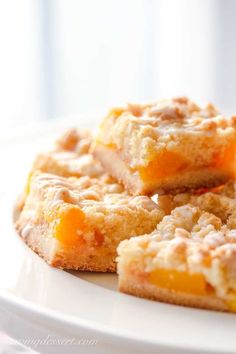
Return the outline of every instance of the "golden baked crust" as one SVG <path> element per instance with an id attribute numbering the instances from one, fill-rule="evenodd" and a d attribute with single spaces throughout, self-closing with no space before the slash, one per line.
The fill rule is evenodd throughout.
<path id="1" fill-rule="evenodd" d="M 184 293 L 177 293 L 151 284 L 142 282 L 144 278 L 143 274 L 134 274 L 136 273 L 129 274 L 127 273 L 119 279 L 119 288 L 121 292 L 132 295 L 147 299 L 160 301 L 162 302 L 190 307 L 220 311 L 228 312 L 229 310 L 224 301 L 214 296 L 198 296 L 190 294 Z"/>
<path id="2" fill-rule="evenodd" d="M 156 230 L 150 234 L 124 241 L 118 246 L 118 268 L 120 289 L 127 292 L 136 294 L 173 303 L 213 309 L 236 311 L 236 229 L 232 229 L 223 223 L 221 219 L 210 213 L 204 212 L 200 208 L 190 205 L 186 205 L 175 209 L 158 224 Z"/>
<path id="3" fill-rule="evenodd" d="M 147 197 L 133 197 L 128 195 L 118 183 L 86 176 L 79 178 L 66 178 L 40 172 L 36 172 L 31 177 L 26 200 L 24 207 L 16 223 L 16 227 L 21 236 L 27 244 L 50 264 L 61 268 L 100 271 L 115 271 L 116 248 L 121 240 L 137 235 L 152 231 L 163 215 L 156 204 Z"/>
<path id="4" fill-rule="evenodd" d="M 227 181 L 234 175 L 234 162 L 236 130 L 236 118 L 225 119 L 211 104 L 202 109 L 188 99 L 183 97 L 170 100 L 165 100 L 145 105 L 129 105 L 125 108 L 113 109 L 101 125 L 100 129 L 92 148 L 95 156 L 104 165 L 105 169 L 120 181 L 124 183 L 132 194 L 144 194 L 174 192 L 201 187 L 215 186 Z"/>

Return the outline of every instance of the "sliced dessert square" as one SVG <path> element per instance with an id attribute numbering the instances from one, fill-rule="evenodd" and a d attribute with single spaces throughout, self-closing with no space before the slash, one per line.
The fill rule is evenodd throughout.
<path id="1" fill-rule="evenodd" d="M 52 174 L 42 173 L 38 171 L 31 176 L 24 206 L 16 222 L 16 227 L 20 235 L 26 243 L 30 247 L 50 264 L 59 268 L 106 272 L 107 271 L 114 272 L 116 268 L 116 249 L 120 241 L 141 234 L 152 231 L 163 216 L 158 206 L 149 197 L 133 197 L 128 195 L 119 184 L 85 176 L 80 178 L 70 178 L 60 177 Z"/>
<path id="2" fill-rule="evenodd" d="M 125 108 L 113 109 L 102 123 L 92 148 L 94 156 L 101 162 L 107 172 L 115 177 L 126 186 L 130 193 L 135 195 L 156 193 L 163 194 L 169 193 L 174 194 L 178 192 L 204 187 L 213 187 L 226 182 L 235 176 L 236 122 L 236 117 L 226 118 L 219 114 L 215 107 L 209 104 L 205 108 L 201 108 L 185 97 L 181 97 L 144 105 L 129 105 Z"/>
<path id="3" fill-rule="evenodd" d="M 202 211 L 200 208 L 190 205 L 175 208 L 170 215 L 164 217 L 155 230 L 151 234 L 133 238 L 129 240 L 122 241 L 118 248 L 118 263 L 119 287 L 122 292 L 142 297 L 175 304 L 215 310 L 236 312 L 236 230 L 223 223 L 221 219 L 210 213 Z"/>

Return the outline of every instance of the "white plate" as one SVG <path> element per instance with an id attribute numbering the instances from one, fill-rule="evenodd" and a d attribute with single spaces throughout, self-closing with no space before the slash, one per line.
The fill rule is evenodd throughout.
<path id="1" fill-rule="evenodd" d="M 70 338 L 76 342 L 66 351 L 63 345 L 58 346 L 57 353 L 69 352 L 94 353 L 151 353 L 236 353 L 236 340 L 234 336 L 236 325 L 236 315 L 220 313 L 181 307 L 145 300 L 122 294 L 117 291 L 117 276 L 109 274 L 93 274 L 77 272 L 67 272 L 49 267 L 40 258 L 27 248 L 15 232 L 12 223 L 12 214 L 15 197 L 22 185 L 22 179 L 26 174 L 30 162 L 36 150 L 44 148 L 46 142 L 53 137 L 61 124 L 55 123 L 47 127 L 14 139 L 3 144 L 0 149 L 1 172 L 0 185 L 0 325 L 12 336 L 20 340 L 36 338 L 45 339 L 49 333 L 57 338 Z M 78 347 L 78 338 L 88 339 L 98 341 L 93 345 L 84 345 L 82 349 Z M 36 349 L 46 353 L 51 353 L 50 343 L 41 343 Z M 34 347 L 34 343 L 26 343 Z"/>

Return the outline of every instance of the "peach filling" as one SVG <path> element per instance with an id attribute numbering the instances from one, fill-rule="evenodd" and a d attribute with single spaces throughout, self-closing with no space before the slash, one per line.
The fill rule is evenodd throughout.
<path id="1" fill-rule="evenodd" d="M 148 166 L 139 168 L 140 177 L 144 181 L 148 182 L 159 178 L 163 178 L 174 175 L 190 167 L 190 165 L 188 161 L 178 153 L 164 150 L 154 159 L 149 162 Z M 221 153 L 214 154 L 212 162 L 208 167 L 214 167 L 222 170 L 232 172 L 236 177 L 235 157 L 236 149 L 236 145 L 233 144 L 228 147 Z"/>
<path id="2" fill-rule="evenodd" d="M 170 152 L 165 150 L 157 156 L 154 160 L 150 161 L 147 167 L 140 167 L 139 170 L 141 178 L 144 181 L 150 181 L 154 179 L 162 178 L 170 176 L 175 174 L 188 167 L 188 161 L 175 152 Z"/>
<path id="3" fill-rule="evenodd" d="M 236 173 L 235 164 L 235 160 L 236 146 L 234 143 L 226 148 L 222 154 L 215 154 L 213 157 L 213 161 L 214 161 L 212 165 L 215 167 L 228 171 L 228 170 L 233 172 L 235 177 Z"/>
<path id="4" fill-rule="evenodd" d="M 226 304 L 229 310 L 229 311 L 233 312 L 236 312 L 236 301 L 227 301 Z"/>
<path id="5" fill-rule="evenodd" d="M 74 246 L 79 245 L 85 242 L 81 236 L 87 227 L 85 223 L 85 216 L 83 212 L 78 208 L 73 207 L 59 211 L 58 216 L 59 220 L 55 227 L 54 232 L 54 237 L 62 243 L 67 246 Z"/>
<path id="6" fill-rule="evenodd" d="M 210 287 L 206 282 L 204 276 L 199 273 L 191 274 L 183 270 L 183 272 L 171 269 L 160 269 L 162 268 L 152 271 L 149 277 L 149 280 L 152 284 L 157 286 L 163 288 L 176 292 L 187 293 L 202 296 L 208 295 Z"/>

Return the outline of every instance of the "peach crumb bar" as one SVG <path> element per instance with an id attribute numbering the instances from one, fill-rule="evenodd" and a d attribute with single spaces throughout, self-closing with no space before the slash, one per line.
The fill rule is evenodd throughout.
<path id="1" fill-rule="evenodd" d="M 232 229 L 223 223 L 220 218 L 199 208 L 191 205 L 187 205 L 174 209 L 171 214 L 165 217 L 151 234 L 133 238 L 122 242 L 118 248 L 118 263 L 119 287 L 121 291 L 138 296 L 175 304 L 215 310 L 236 312 L 236 229 Z"/>
<path id="2" fill-rule="evenodd" d="M 208 104 L 205 108 L 201 108 L 187 98 L 181 97 L 143 105 L 128 105 L 123 108 L 115 108 L 110 112 L 101 125 L 93 146 L 93 154 L 103 165 L 106 170 L 126 186 L 130 193 L 135 195 L 159 193 L 160 194 L 173 193 L 204 187 L 212 187 L 224 183 L 235 175 L 236 117 L 226 118 L 221 115 L 213 105 Z"/>
<path id="3" fill-rule="evenodd" d="M 119 184 L 85 176 L 80 178 L 67 178 L 45 173 L 35 172 L 31 177 L 24 207 L 16 223 L 16 228 L 27 245 L 53 266 L 61 268 L 104 272 L 109 271 L 113 273 L 116 269 L 116 249 L 120 241 L 141 234 L 152 231 L 163 216 L 157 205 L 149 197 L 133 197 L 128 195 Z"/>

